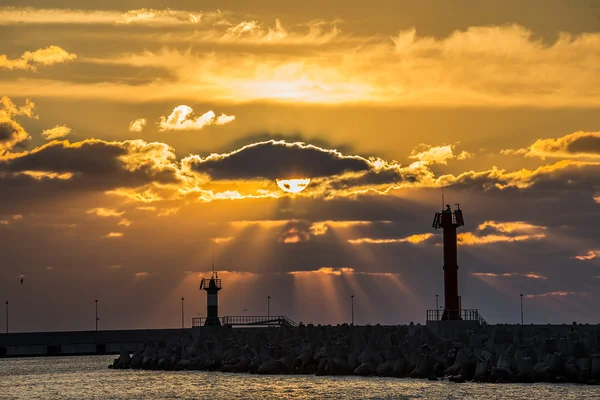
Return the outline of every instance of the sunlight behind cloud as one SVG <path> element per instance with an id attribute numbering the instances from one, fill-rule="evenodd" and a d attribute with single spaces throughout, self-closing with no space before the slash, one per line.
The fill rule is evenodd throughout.
<path id="1" fill-rule="evenodd" d="M 282 190 L 289 193 L 297 193 L 301 192 L 306 189 L 310 182 L 309 178 L 304 179 L 281 179 L 276 180 L 278 187 Z"/>

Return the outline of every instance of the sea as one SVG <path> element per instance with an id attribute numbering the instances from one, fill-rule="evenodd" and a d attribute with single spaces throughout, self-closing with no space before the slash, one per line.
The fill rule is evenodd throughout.
<path id="1" fill-rule="evenodd" d="M 107 368 L 115 356 L 67 357 L 0 359 L 0 399 L 103 399 L 213 399 L 217 400 L 228 399 L 403 399 L 518 399 L 535 400 L 600 399 L 600 386 L 561 384 L 505 384 L 455 383 L 439 381 L 368 377 L 327 377 L 284 375 L 280 376 L 266 376 L 196 371 L 151 371 L 113 370 Z"/>

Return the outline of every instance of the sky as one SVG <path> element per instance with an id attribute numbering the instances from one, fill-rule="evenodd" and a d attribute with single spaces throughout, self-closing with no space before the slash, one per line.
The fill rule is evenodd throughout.
<path id="1" fill-rule="evenodd" d="M 220 315 L 265 315 L 269 295 L 271 312 L 303 323 L 338 324 L 351 320 L 350 299 L 353 294 L 356 324 L 424 323 L 427 309 L 443 306 L 442 234 L 431 227 L 433 217 L 445 204 L 460 204 L 467 224 L 459 229 L 459 288 L 463 308 L 476 308 L 489 323 L 517 323 L 523 293 L 525 323 L 598 323 L 597 305 L 600 293 L 600 0 L 411 1 L 400 0 L 360 2 L 319 1 L 113 1 L 0 1 L 0 298 L 9 302 L 11 331 L 93 330 L 97 299 L 101 329 L 180 327 L 182 296 L 186 323 L 206 312 L 206 294 L 199 289 L 200 278 L 210 276 L 213 254 L 223 287 L 219 296 Z"/>

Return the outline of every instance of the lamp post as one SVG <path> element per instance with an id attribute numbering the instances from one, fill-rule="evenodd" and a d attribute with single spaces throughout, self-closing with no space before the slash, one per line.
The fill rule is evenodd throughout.
<path id="1" fill-rule="evenodd" d="M 521 315 L 521 327 L 523 327 L 523 294 L 520 294 L 520 299 Z"/>
<path id="2" fill-rule="evenodd" d="M 270 319 L 270 296 L 268 296 L 267 299 L 267 319 Z"/>
<path id="3" fill-rule="evenodd" d="M 10 302 L 6 301 L 6 332 L 8 335 L 9 331 L 9 303 Z"/>
<path id="4" fill-rule="evenodd" d="M 354 295 L 351 295 L 351 326 L 354 326 Z"/>
<path id="5" fill-rule="evenodd" d="M 96 298 L 95 303 L 95 330 L 98 331 L 98 320 L 99 322 L 98 313 L 98 301 Z"/>
<path id="6" fill-rule="evenodd" d="M 439 296 L 440 295 L 436 294 L 436 321 L 439 321 Z"/>
<path id="7" fill-rule="evenodd" d="M 181 319 L 182 329 L 186 328 L 185 327 L 184 318 L 184 297 L 181 297 Z"/>

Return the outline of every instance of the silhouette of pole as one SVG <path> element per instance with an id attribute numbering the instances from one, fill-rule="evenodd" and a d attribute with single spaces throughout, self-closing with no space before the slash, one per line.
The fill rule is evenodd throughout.
<path id="1" fill-rule="evenodd" d="M 98 301 L 96 298 L 95 303 L 95 330 L 98 331 L 98 320 L 99 322 L 98 313 Z"/>
<path id="2" fill-rule="evenodd" d="M 354 295 L 351 295 L 351 326 L 355 325 L 354 324 Z"/>
<path id="3" fill-rule="evenodd" d="M 267 318 L 270 319 L 270 296 L 268 296 L 267 299 Z"/>
<path id="4" fill-rule="evenodd" d="M 10 302 L 6 301 L 6 332 L 8 335 L 9 331 L 9 303 Z"/>
<path id="5" fill-rule="evenodd" d="M 439 321 L 439 296 L 440 295 L 436 294 L 436 321 Z"/>
<path id="6" fill-rule="evenodd" d="M 520 299 L 521 315 L 521 327 L 523 327 L 523 294 L 520 294 Z"/>
<path id="7" fill-rule="evenodd" d="M 184 297 L 181 297 L 181 317 L 182 329 L 186 328 L 185 327 L 184 318 Z"/>

